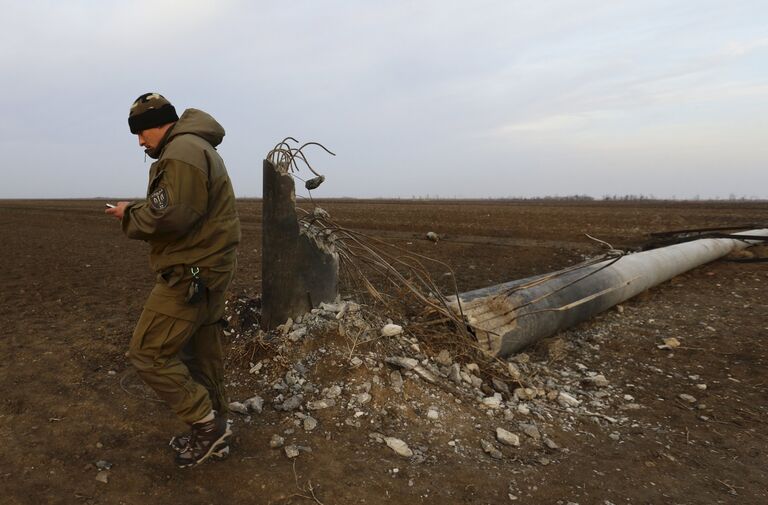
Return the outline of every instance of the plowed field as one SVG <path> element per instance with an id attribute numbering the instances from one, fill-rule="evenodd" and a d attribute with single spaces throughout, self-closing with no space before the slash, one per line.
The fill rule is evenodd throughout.
<path id="1" fill-rule="evenodd" d="M 547 342 L 530 351 L 531 357 L 554 367 L 584 361 L 640 407 L 620 430 L 582 417 L 568 422 L 569 429 L 546 428 L 561 448 L 542 459 L 540 447 L 521 447 L 519 457 L 488 458 L 474 441 L 462 456 L 422 425 L 414 422 L 402 434 L 418 441 L 433 458 L 420 462 L 399 458 L 384 445 L 369 443 L 369 430 L 327 423 L 301 440 L 313 450 L 289 460 L 282 451 L 268 448 L 271 435 L 284 431 L 284 416 L 268 408 L 251 422 L 236 422 L 237 438 L 231 458 L 189 470 L 176 470 L 166 444 L 169 436 L 184 428 L 164 405 L 133 394 L 123 381 L 131 372 L 123 353 L 155 277 L 148 267 L 146 244 L 124 238 L 117 223 L 103 214 L 103 200 L 0 201 L 0 504 L 349 504 L 353 503 L 530 504 L 765 504 L 768 496 L 768 263 L 716 262 L 687 273 L 627 303 L 621 312 L 609 312 L 558 337 L 567 344 L 559 354 L 547 353 Z M 338 223 L 443 261 L 453 267 L 460 292 L 566 267 L 599 250 L 586 233 L 624 249 L 639 246 L 652 231 L 768 222 L 768 205 L 736 202 L 710 203 L 403 201 L 320 201 Z M 232 296 L 253 297 L 260 292 L 261 209 L 258 200 L 238 202 L 244 232 Z M 247 384 L 248 362 L 227 370 L 233 399 L 267 393 Z M 469 440 L 479 421 L 455 415 L 449 427 Z M 656 348 L 664 337 L 677 337 L 683 345 L 672 353 Z M 96 480 L 99 460 L 111 463 L 106 484 Z M 385 387 L 373 402 L 400 402 Z M 431 274 L 447 287 L 448 273 L 437 268 Z M 424 239 L 427 230 L 443 237 L 436 245 Z M 678 399 L 683 392 L 697 397 L 695 406 Z"/>

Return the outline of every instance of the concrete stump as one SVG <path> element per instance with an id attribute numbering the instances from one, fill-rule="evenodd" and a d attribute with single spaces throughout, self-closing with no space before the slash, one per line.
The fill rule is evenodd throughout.
<path id="1" fill-rule="evenodd" d="M 263 213 L 262 236 L 262 310 L 261 325 L 264 330 L 273 329 L 290 318 L 294 319 L 316 307 L 322 302 L 333 302 L 338 293 L 338 281 L 339 261 L 333 245 L 325 243 L 322 235 L 312 225 L 300 224 L 296 214 L 294 180 L 288 173 L 268 160 L 263 161 Z"/>

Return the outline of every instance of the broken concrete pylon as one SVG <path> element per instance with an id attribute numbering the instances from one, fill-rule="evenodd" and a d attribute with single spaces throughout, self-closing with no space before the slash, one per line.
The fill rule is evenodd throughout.
<path id="1" fill-rule="evenodd" d="M 706 238 L 606 260 L 579 268 L 573 268 L 467 292 L 448 299 L 448 305 L 458 315 L 463 316 L 472 329 L 480 347 L 490 354 L 503 358 L 533 343 L 590 318 L 675 276 L 724 256 L 733 251 L 755 245 L 760 237 L 768 237 L 768 228 L 732 234 L 732 238 Z M 738 239 L 738 235 L 744 235 L 745 239 Z"/>
<path id="2" fill-rule="evenodd" d="M 266 330 L 273 329 L 290 318 L 295 318 L 324 302 L 334 302 L 338 293 L 339 258 L 334 246 L 323 239 L 324 235 L 316 232 L 311 223 L 299 223 L 296 212 L 294 180 L 285 166 L 264 159 L 263 166 L 263 214 L 262 237 L 262 306 L 261 327 Z"/>

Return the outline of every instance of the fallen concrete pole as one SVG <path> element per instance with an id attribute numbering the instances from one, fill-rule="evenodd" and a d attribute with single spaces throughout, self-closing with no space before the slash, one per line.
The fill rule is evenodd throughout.
<path id="1" fill-rule="evenodd" d="M 754 245 L 757 241 L 726 238 L 707 238 L 615 258 L 576 269 L 569 269 L 459 294 L 460 308 L 455 296 L 449 299 L 449 306 L 456 313 L 463 316 L 473 331 L 481 348 L 493 355 L 504 357 L 520 350 L 534 342 L 589 319 L 597 314 L 642 292 L 687 271 L 722 257 L 734 251 Z M 733 234 L 751 236 L 768 237 L 768 228 Z"/>

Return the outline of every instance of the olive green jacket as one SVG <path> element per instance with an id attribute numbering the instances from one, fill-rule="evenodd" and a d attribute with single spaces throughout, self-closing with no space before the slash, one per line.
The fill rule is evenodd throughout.
<path id="1" fill-rule="evenodd" d="M 187 109 L 154 150 L 147 150 L 147 154 L 158 160 L 150 166 L 147 199 L 131 203 L 126 209 L 122 222 L 122 229 L 129 238 L 145 240 L 150 244 L 150 264 L 155 272 L 162 273 L 180 266 L 194 266 L 208 269 L 232 271 L 236 260 L 236 248 L 241 238 L 240 225 L 235 206 L 235 196 L 224 162 L 215 149 L 221 142 L 225 133 L 221 125 L 207 113 L 194 109 Z"/>

